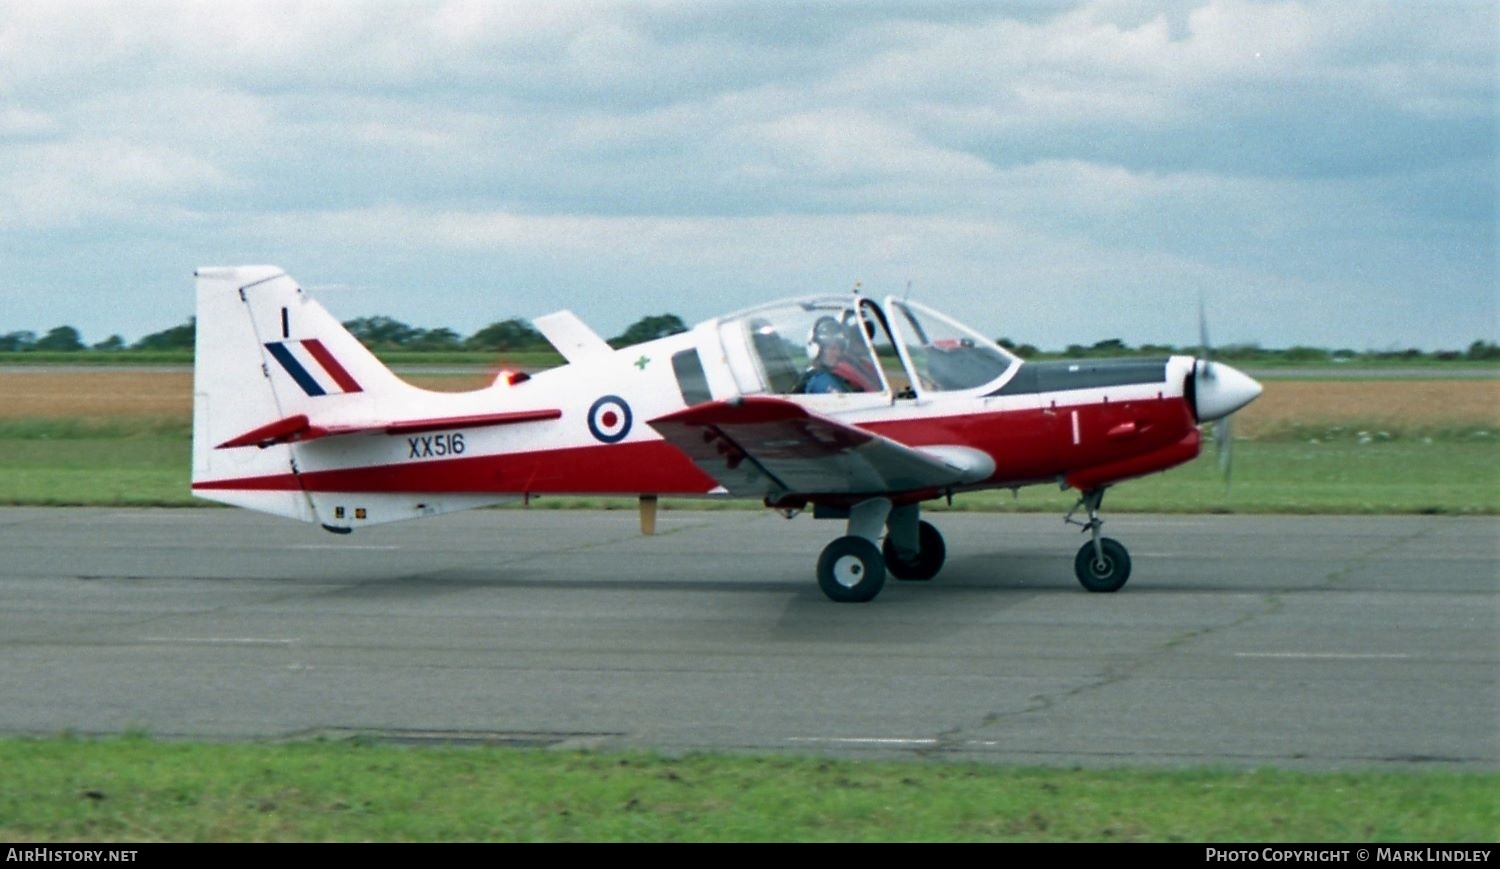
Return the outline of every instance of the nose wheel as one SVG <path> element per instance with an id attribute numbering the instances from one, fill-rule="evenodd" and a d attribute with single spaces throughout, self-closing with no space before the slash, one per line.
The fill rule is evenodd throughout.
<path id="1" fill-rule="evenodd" d="M 1102 537 L 1100 532 L 1104 521 L 1098 516 L 1104 490 L 1101 488 L 1084 494 L 1065 518 L 1065 522 L 1082 527 L 1093 538 L 1080 548 L 1075 558 L 1075 575 L 1082 586 L 1090 592 L 1107 593 L 1118 591 L 1128 581 L 1131 570 L 1131 560 L 1125 547 L 1115 539 Z M 1072 518 L 1080 507 L 1085 508 L 1090 519 L 1086 522 L 1077 521 Z"/>
<path id="2" fill-rule="evenodd" d="M 1100 538 L 1097 545 L 1092 541 L 1084 544 L 1079 550 L 1075 559 L 1075 573 L 1082 586 L 1089 591 L 1105 593 L 1117 591 L 1124 586 L 1129 577 L 1131 569 L 1131 560 L 1125 547 L 1113 538 Z"/>

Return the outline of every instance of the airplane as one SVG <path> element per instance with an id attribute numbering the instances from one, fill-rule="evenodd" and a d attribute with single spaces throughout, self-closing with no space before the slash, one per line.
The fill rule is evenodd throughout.
<path id="1" fill-rule="evenodd" d="M 888 575 L 913 582 L 934 579 L 947 557 L 942 534 L 921 516 L 921 504 L 978 490 L 1052 484 L 1080 493 L 1066 520 L 1090 534 L 1074 560 L 1076 580 L 1090 592 L 1117 592 L 1132 575 L 1125 546 L 1101 534 L 1102 495 L 1113 485 L 1193 460 L 1201 451 L 1200 423 L 1216 421 L 1216 431 L 1263 390 L 1255 380 L 1228 365 L 1202 357 L 1026 362 L 959 322 L 917 302 L 887 296 L 882 303 L 856 292 L 776 302 L 699 323 L 689 331 L 616 350 L 566 309 L 532 321 L 566 363 L 534 374 L 501 371 L 487 387 L 457 394 L 423 390 L 398 378 L 288 275 L 273 265 L 197 269 L 192 492 L 202 498 L 311 523 L 335 533 L 555 493 L 638 496 L 643 533 L 654 533 L 659 496 L 754 498 L 789 518 L 810 508 L 815 518 L 845 521 L 845 533 L 824 547 L 814 572 L 822 593 L 835 602 L 867 602 L 879 595 Z"/>

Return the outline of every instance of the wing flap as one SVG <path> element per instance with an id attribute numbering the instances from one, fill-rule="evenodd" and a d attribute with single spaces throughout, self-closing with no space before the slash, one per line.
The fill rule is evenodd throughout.
<path id="1" fill-rule="evenodd" d="M 299 414 L 264 425 L 217 445 L 214 449 L 223 449 L 250 446 L 263 448 L 278 444 L 305 441 L 329 437 L 360 434 L 375 434 L 402 435 L 447 429 L 484 427 L 515 424 L 561 418 L 561 409 L 537 409 L 533 410 L 422 419 L 320 425 L 312 423 L 306 415 Z"/>
<path id="2" fill-rule="evenodd" d="M 788 494 L 829 495 L 889 493 L 939 488 L 960 482 L 964 471 L 948 462 L 873 433 L 812 413 L 795 402 L 765 397 L 748 397 L 732 402 L 708 402 L 649 421 L 652 427 L 733 495 L 777 499 Z"/>

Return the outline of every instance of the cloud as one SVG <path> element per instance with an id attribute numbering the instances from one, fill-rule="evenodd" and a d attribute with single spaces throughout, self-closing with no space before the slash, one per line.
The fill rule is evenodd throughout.
<path id="1" fill-rule="evenodd" d="M 225 3 L 29 3 L 0 5 L 0 243 L 13 282 L 33 287 L 57 283 L 48 264 L 91 250 L 158 288 L 185 266 L 240 257 L 309 264 L 329 281 L 394 285 L 428 280 L 478 291 L 505 275 L 537 285 L 614 287 L 618 297 L 670 294 L 700 306 L 698 273 L 737 305 L 774 290 L 841 287 L 858 277 L 990 295 L 1022 308 L 1077 305 L 1195 294 L 1194 285 L 1252 287 L 1235 320 L 1256 323 L 1263 287 L 1400 310 L 1404 294 L 1441 286 L 1440 314 L 1415 325 L 1450 345 L 1494 297 L 1496 180 L 1495 9 L 1479 2 L 1427 6 L 1276 2 L 1107 2 L 1027 6 L 955 3 L 813 4 L 532 2 L 302 3 L 237 0 Z M 1095 326 L 1041 309 L 1027 316 L 1058 335 Z M 427 309 L 429 318 L 479 305 L 450 292 Z M 1267 321 L 1262 340 L 1305 327 Z"/>
<path id="2" fill-rule="evenodd" d="M 912 280 L 921 298 L 987 330 L 1060 346 L 1080 335 L 1188 343 L 1195 319 L 1190 315 L 1200 291 L 1219 302 L 1327 288 L 1330 278 L 1298 282 L 1261 263 L 1215 264 L 1187 246 L 1177 252 L 1113 245 L 1083 236 L 1040 231 L 1023 223 L 976 218 L 855 214 L 691 218 L 534 215 L 505 211 L 437 211 L 378 208 L 260 216 L 249 229 L 268 249 L 295 250 L 309 238 L 330 249 L 377 248 L 396 261 L 467 261 L 485 275 L 492 305 L 534 316 L 548 304 L 574 307 L 608 328 L 620 329 L 638 315 L 640 307 L 675 297 L 674 310 L 696 320 L 786 295 L 844 292 L 859 279 L 871 295 L 900 294 Z M 1221 325 L 1224 341 L 1256 340 L 1278 329 L 1285 307 L 1257 305 Z M 409 292 L 371 292 L 365 301 L 401 311 Z M 522 289 L 538 275 L 551 275 L 546 300 Z M 445 290 L 436 288 L 417 294 L 426 310 Z M 1336 311 L 1339 303 L 1332 297 L 1307 309 Z M 434 278 L 412 276 L 414 287 L 432 286 Z M 644 295 L 614 288 L 650 284 Z"/>
<path id="3" fill-rule="evenodd" d="M 776 166 L 780 174 L 816 184 L 916 178 L 932 179 L 942 183 L 964 183 L 988 178 L 993 172 L 987 163 L 969 154 L 944 148 L 928 142 L 911 129 L 863 112 L 826 111 L 786 115 L 755 124 L 741 125 L 732 130 L 732 136 L 751 162 Z"/>
<path id="4" fill-rule="evenodd" d="M 140 218 L 158 205 L 224 183 L 226 177 L 213 164 L 182 151 L 163 147 L 145 147 L 117 139 L 91 139 L 68 142 L 24 145 L 10 150 L 17 161 L 9 172 L 0 175 L 0 230 L 32 230 L 79 224 L 88 220 L 126 220 Z"/>
<path id="5" fill-rule="evenodd" d="M 0 139 L 17 139 L 41 137 L 58 131 L 58 123 L 56 118 L 48 114 L 14 107 L 0 108 Z"/>

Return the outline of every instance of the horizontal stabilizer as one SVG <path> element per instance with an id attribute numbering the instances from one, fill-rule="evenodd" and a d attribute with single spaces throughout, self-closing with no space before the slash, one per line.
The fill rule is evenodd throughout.
<path id="1" fill-rule="evenodd" d="M 565 310 L 534 319 L 533 325 L 569 363 L 579 362 L 614 352 L 613 348 L 571 311 Z"/>
<path id="2" fill-rule="evenodd" d="M 560 409 L 539 409 L 533 410 L 388 422 L 318 425 L 312 423 L 306 415 L 294 415 L 257 428 L 217 445 L 216 449 L 252 446 L 263 448 L 278 444 L 312 440 L 329 437 L 359 434 L 373 434 L 404 435 L 444 429 L 487 427 L 556 419 L 562 415 Z"/>

